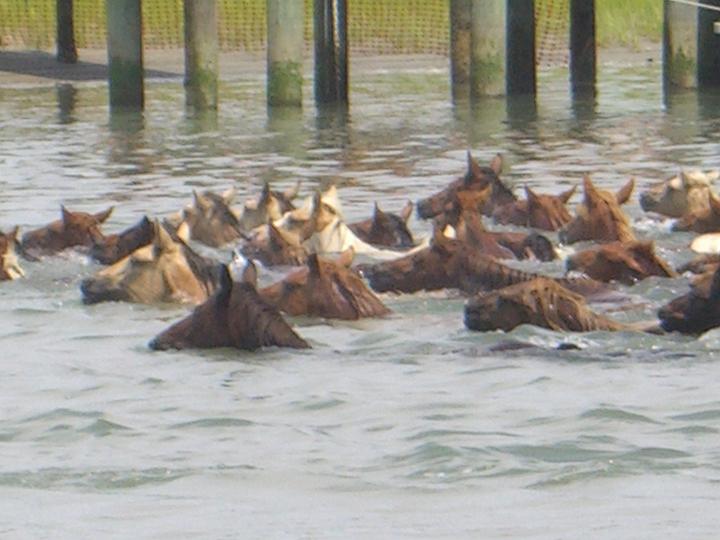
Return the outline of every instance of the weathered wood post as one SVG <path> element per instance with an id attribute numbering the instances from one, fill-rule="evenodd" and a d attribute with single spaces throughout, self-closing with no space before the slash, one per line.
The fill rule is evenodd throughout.
<path id="1" fill-rule="evenodd" d="M 720 12 L 706 8 L 700 8 L 698 19 L 698 33 L 697 74 L 698 86 L 703 87 L 716 87 L 720 86 L 720 35 L 716 34 L 714 26 L 717 21 L 720 21 Z M 703 0 L 704 5 L 720 7 L 720 0 Z"/>
<path id="2" fill-rule="evenodd" d="M 218 105 L 218 72 L 219 56 L 216 0 L 184 0 L 184 18 L 185 74 L 184 83 L 186 95 L 186 105 L 196 110 L 217 109 Z"/>
<path id="3" fill-rule="evenodd" d="M 314 0 L 315 84 L 315 100 L 318 105 L 332 104 L 348 105 L 348 65 L 347 32 L 347 0 Z"/>
<path id="4" fill-rule="evenodd" d="M 452 98 L 454 102 L 468 100 L 470 93 L 470 62 L 471 40 L 471 22 L 472 4 L 471 0 L 450 0 L 450 65 Z"/>
<path id="5" fill-rule="evenodd" d="M 472 0 L 471 27 L 470 96 L 474 100 L 487 96 L 496 96 L 505 95 L 506 91 L 506 0 Z"/>
<path id="6" fill-rule="evenodd" d="M 680 4 L 670 0 L 664 0 L 663 51 L 663 86 L 666 93 L 679 89 L 694 88 L 697 83 L 697 56 L 698 34 L 698 7 Z"/>
<path id="7" fill-rule="evenodd" d="M 507 0 L 507 95 L 536 95 L 536 57 L 535 38 L 536 30 L 535 19 L 534 0 Z"/>
<path id="8" fill-rule="evenodd" d="M 109 77 L 110 108 L 129 108 L 142 109 L 144 105 L 143 62 L 142 45 L 142 23 L 141 0 L 106 0 L 107 26 L 107 45 Z"/>
<path id="9" fill-rule="evenodd" d="M 56 0 L 57 30 L 57 50 L 56 57 L 58 62 L 67 63 L 76 63 L 78 58 L 74 34 L 73 0 Z"/>
<path id="10" fill-rule="evenodd" d="M 595 24 L 595 0 L 570 0 L 570 65 L 571 87 L 574 95 L 596 95 L 596 47 Z"/>
<path id="11" fill-rule="evenodd" d="M 302 86 L 303 82 L 302 63 L 304 40 L 303 34 L 304 28 L 304 0 L 267 0 L 267 105 L 272 106 L 302 106 Z"/>

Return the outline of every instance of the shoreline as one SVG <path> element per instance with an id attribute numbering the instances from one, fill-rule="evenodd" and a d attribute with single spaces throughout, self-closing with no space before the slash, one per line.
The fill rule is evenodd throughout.
<path id="1" fill-rule="evenodd" d="M 107 78 L 107 52 L 103 49 L 78 49 L 79 61 L 75 64 L 64 64 L 57 62 L 53 51 L 0 49 L 0 87 L 27 86 L 53 86 L 60 82 L 73 83 L 106 82 Z M 442 55 L 418 54 L 372 55 L 350 55 L 350 74 L 395 73 L 440 70 L 449 70 L 449 57 Z M 219 59 L 220 80 L 225 81 L 264 78 L 266 65 L 265 53 L 221 52 Z M 168 80 L 182 80 L 184 73 L 184 49 L 149 49 L 144 51 L 145 76 L 147 81 Z M 598 66 L 611 65 L 633 66 L 662 61 L 662 47 L 660 43 L 647 42 L 633 48 L 619 47 L 609 47 L 598 49 Z M 311 79 L 313 62 L 310 57 L 305 59 L 303 69 L 306 78 Z"/>

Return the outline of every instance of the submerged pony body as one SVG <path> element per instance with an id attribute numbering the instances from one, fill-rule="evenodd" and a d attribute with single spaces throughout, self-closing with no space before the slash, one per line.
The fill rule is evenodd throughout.
<path id="1" fill-rule="evenodd" d="M 267 346 L 298 348 L 311 348 L 304 339 L 297 335 L 276 309 L 271 306 L 260 297 L 256 289 L 256 276 L 254 266 L 250 265 L 244 270 L 242 282 L 234 282 L 226 266 L 222 265 L 219 271 L 220 283 L 217 292 L 201 305 L 197 306 L 191 314 L 168 328 L 153 339 L 148 346 L 154 350 L 231 347 L 239 349 L 254 350 Z"/>
<path id="2" fill-rule="evenodd" d="M 679 218 L 691 214 L 695 215 L 706 211 L 708 207 L 708 198 L 713 192 L 712 183 L 720 177 L 720 170 L 704 172 L 695 169 L 694 171 L 682 171 L 677 175 L 663 181 L 650 185 L 639 197 L 640 205 L 643 210 L 649 212 L 655 212 L 668 217 Z"/>

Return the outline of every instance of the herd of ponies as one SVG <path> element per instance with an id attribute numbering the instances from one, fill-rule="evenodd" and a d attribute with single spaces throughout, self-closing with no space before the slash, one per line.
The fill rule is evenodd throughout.
<path id="1" fill-rule="evenodd" d="M 455 289 L 468 296 L 464 309 L 464 326 L 473 331 L 510 331 L 523 323 L 565 332 L 605 331 L 678 332 L 697 335 L 720 325 L 720 201 L 711 187 L 719 172 L 685 171 L 649 186 L 639 197 L 642 210 L 673 218 L 672 229 L 699 233 L 689 248 L 699 254 L 685 266 L 675 269 L 656 254 L 653 242 L 639 239 L 621 206 L 631 198 L 635 186 L 633 178 L 615 193 L 597 188 L 587 174 L 582 180 L 582 198 L 572 214 L 567 206 L 577 187 L 556 195 L 540 194 L 525 186 L 523 199 L 501 181 L 502 156 L 496 156 L 483 167 L 468 153 L 466 172 L 433 196 L 408 204 L 397 213 L 385 212 L 376 204 L 369 219 L 346 224 L 336 187 L 298 199 L 300 183 L 282 193 L 265 184 L 260 194 L 233 208 L 235 191 L 193 193 L 193 200 L 175 214 L 159 219 L 144 218 L 123 232 L 107 234 L 101 230 L 113 207 L 95 214 L 61 208 L 61 219 L 21 235 L 17 227 L 0 235 L 0 281 L 24 278 L 21 261 L 51 257 L 67 249 L 78 249 L 105 267 L 80 283 L 83 302 L 184 303 L 195 307 L 189 314 L 153 338 L 148 345 L 155 350 L 225 347 L 253 350 L 267 346 L 310 348 L 284 316 L 300 316 L 347 320 L 387 316 L 390 312 L 376 293 L 410 294 L 420 291 Z M 654 321 L 626 324 L 591 310 L 592 301 L 612 293 L 615 284 L 631 285 L 650 276 L 673 277 L 685 272 L 697 274 L 686 293 L 660 308 Z M 513 259 L 556 260 L 561 252 L 544 233 L 555 231 L 563 246 L 587 240 L 596 243 L 566 257 L 566 276 L 552 276 L 519 270 L 503 263 Z M 221 261 L 198 252 L 194 243 L 235 248 L 231 261 Z M 421 219 L 432 220 L 432 234 L 418 241 L 407 226 L 414 210 Z M 286 271 L 284 278 L 265 287 L 258 287 L 258 267 L 277 267 Z M 518 226 L 494 231 L 485 226 L 491 222 Z"/>

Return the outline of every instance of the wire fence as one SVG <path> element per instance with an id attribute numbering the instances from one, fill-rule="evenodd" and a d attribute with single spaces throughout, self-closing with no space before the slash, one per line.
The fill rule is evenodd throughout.
<path id="1" fill-rule="evenodd" d="M 353 54 L 424 54 L 447 55 L 449 50 L 449 0 L 352 0 L 348 5 L 349 43 Z M 0 47 L 49 50 L 54 47 L 56 18 L 55 0 L 0 0 Z M 225 51 L 263 52 L 266 46 L 266 0 L 218 0 L 218 29 L 220 48 Z M 179 48 L 183 46 L 183 0 L 146 0 L 142 2 L 144 46 L 149 49 Z M 568 0 L 536 0 L 538 57 L 542 65 L 567 62 L 567 32 Z M 74 0 L 74 26 L 77 46 L 81 48 L 104 48 L 106 44 L 106 25 L 105 0 Z M 312 0 L 305 0 L 305 22 L 306 54 L 312 51 Z"/>

